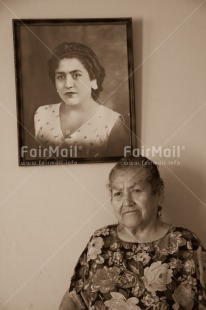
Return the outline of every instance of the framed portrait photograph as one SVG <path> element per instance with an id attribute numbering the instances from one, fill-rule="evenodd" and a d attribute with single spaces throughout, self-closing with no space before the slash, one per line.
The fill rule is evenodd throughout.
<path id="1" fill-rule="evenodd" d="M 132 18 L 104 18 L 97 19 L 14 19 L 13 24 L 16 83 L 18 138 L 18 161 L 20 166 L 67 164 L 105 162 L 113 162 L 124 156 L 128 156 L 136 146 L 135 101 L 134 90 L 132 31 Z"/>

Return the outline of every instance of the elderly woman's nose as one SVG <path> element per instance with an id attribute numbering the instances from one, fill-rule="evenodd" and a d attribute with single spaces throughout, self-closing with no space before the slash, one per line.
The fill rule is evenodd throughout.
<path id="1" fill-rule="evenodd" d="M 134 202 L 131 194 L 129 191 L 125 193 L 124 196 L 123 204 L 125 207 L 129 207 L 134 205 Z"/>

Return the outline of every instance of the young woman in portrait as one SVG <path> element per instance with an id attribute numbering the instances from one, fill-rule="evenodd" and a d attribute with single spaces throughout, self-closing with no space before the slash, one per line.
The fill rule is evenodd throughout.
<path id="1" fill-rule="evenodd" d="M 55 86 L 61 100 L 59 103 L 50 105 L 40 106 L 37 110 L 34 117 L 35 129 L 35 137 L 39 144 L 47 149 L 50 146 L 57 146 L 61 148 L 68 148 L 72 146 L 78 146 L 78 157 L 93 157 L 116 156 L 122 156 L 125 146 L 130 144 L 130 133 L 124 122 L 123 116 L 97 102 L 99 95 L 102 90 L 102 85 L 105 75 L 105 71 L 99 62 L 95 53 L 89 48 L 82 44 L 74 42 L 64 42 L 56 47 L 53 52 L 52 56 L 48 63 L 49 71 L 49 76 Z"/>

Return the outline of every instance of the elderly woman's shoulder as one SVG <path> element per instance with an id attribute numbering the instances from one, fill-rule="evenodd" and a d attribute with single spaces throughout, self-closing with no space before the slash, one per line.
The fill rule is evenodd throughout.
<path id="1" fill-rule="evenodd" d="M 92 236 L 93 237 L 105 237 L 111 234 L 117 233 L 116 232 L 117 224 L 109 224 L 111 225 L 107 225 L 96 230 L 95 231 Z"/>
<path id="2" fill-rule="evenodd" d="M 201 244 L 201 242 L 197 235 L 193 232 L 187 228 L 179 226 L 172 226 L 171 230 L 170 228 L 170 233 L 174 235 L 177 238 L 181 240 L 182 239 L 186 241 L 186 242 L 190 242 L 193 246 L 199 247 Z"/>

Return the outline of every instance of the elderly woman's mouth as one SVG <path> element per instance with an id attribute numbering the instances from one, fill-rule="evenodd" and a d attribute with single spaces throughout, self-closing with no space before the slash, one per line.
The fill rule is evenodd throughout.
<path id="1" fill-rule="evenodd" d="M 136 209 L 134 210 L 129 210 L 124 212 L 123 215 L 127 214 L 136 213 L 140 213 L 140 211 Z"/>

